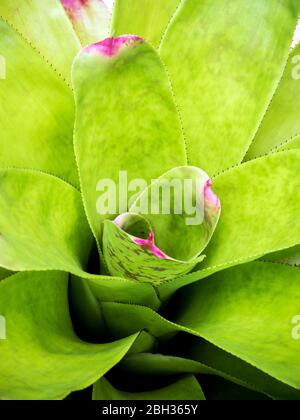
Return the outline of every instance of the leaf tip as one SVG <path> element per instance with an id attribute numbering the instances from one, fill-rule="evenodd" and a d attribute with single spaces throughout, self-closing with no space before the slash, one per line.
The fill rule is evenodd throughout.
<path id="1" fill-rule="evenodd" d="M 220 200 L 216 194 L 214 193 L 212 189 L 213 183 L 211 179 L 208 179 L 204 188 L 204 193 L 205 201 L 210 205 L 218 212 L 221 210 L 221 204 Z"/>
<path id="2" fill-rule="evenodd" d="M 110 58 L 114 56 L 118 53 L 122 46 L 128 46 L 133 44 L 137 42 L 142 42 L 145 40 L 141 37 L 136 35 L 121 35 L 123 36 L 107 38 L 102 41 L 88 46 L 84 48 L 84 52 L 91 53 L 95 52 L 103 56 Z"/>

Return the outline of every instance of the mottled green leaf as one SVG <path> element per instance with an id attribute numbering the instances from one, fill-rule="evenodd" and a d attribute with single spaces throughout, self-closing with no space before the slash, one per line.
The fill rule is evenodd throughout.
<path id="1" fill-rule="evenodd" d="M 285 142 L 277 148 L 275 149 L 278 151 L 284 150 L 288 150 L 299 149 L 300 147 L 300 136 L 296 136 L 294 137 L 286 142 Z"/>
<path id="2" fill-rule="evenodd" d="M 25 41 L 42 56 L 69 84 L 70 81 L 70 73 L 72 61 L 80 48 L 80 44 L 66 15 L 63 8 L 58 0 L 1 0 L 0 9 L 0 16 L 10 23 Z M 22 65 L 30 67 L 30 58 Z M 35 77 L 35 82 L 39 79 Z"/>
<path id="3" fill-rule="evenodd" d="M 103 302 L 102 308 L 110 330 L 116 337 L 121 338 L 140 330 L 145 329 L 162 342 L 166 342 L 179 331 L 202 337 L 231 354 L 236 356 L 274 378 L 296 389 L 300 390 L 299 375 L 299 359 L 298 342 L 295 338 L 295 318 L 299 313 L 299 289 L 300 269 L 282 265 L 256 262 L 222 272 L 207 280 L 185 288 L 180 291 L 176 300 L 169 303 L 173 314 L 171 322 L 163 318 L 148 308 L 132 305 Z"/>
<path id="4" fill-rule="evenodd" d="M 171 19 L 180 3 L 180 0 L 166 0 L 160 1 L 154 0 L 115 0 L 114 12 L 111 32 L 113 36 L 116 36 L 124 34 L 136 34 L 145 38 L 150 43 L 157 47 L 159 46 L 163 35 Z"/>
<path id="5" fill-rule="evenodd" d="M 185 164 L 185 150 L 181 130 L 168 80 L 163 66 L 156 52 L 148 45 L 136 37 L 121 37 L 107 40 L 84 49 L 75 62 L 73 74 L 77 111 L 75 134 L 75 149 L 77 157 L 85 206 L 91 225 L 97 237 L 100 233 L 100 220 L 111 215 L 127 212 L 127 201 L 125 195 L 119 201 L 119 189 L 124 194 L 124 184 L 127 178 L 128 184 L 136 178 L 143 179 L 148 182 L 175 166 Z M 105 216 L 98 203 L 104 192 L 118 204 L 109 206 Z M 131 196 L 138 191 L 139 186 L 131 184 Z M 119 187 L 119 175 L 122 179 Z"/>
<path id="6" fill-rule="evenodd" d="M 178 167 L 164 174 L 140 194 L 130 208 L 130 213 L 126 213 L 117 217 L 114 222 L 104 221 L 103 246 L 103 253 L 108 268 L 111 274 L 154 283 L 172 279 L 188 272 L 198 263 L 203 261 L 204 257 L 201 253 L 211 238 L 218 222 L 221 209 L 219 200 L 211 190 L 212 183 L 207 174 L 195 167 Z M 141 214 L 146 214 L 144 218 Z"/>
<path id="7" fill-rule="evenodd" d="M 231 269 L 217 274 L 208 280 L 185 288 L 180 292 L 180 299 L 174 321 L 198 333 L 207 340 L 230 353 L 238 357 L 277 379 L 299 390 L 300 386 L 299 342 L 293 338 L 294 325 L 292 321 L 300 311 L 300 270 L 294 267 L 258 262 Z"/>
<path id="8" fill-rule="evenodd" d="M 78 177 L 75 164 L 72 141 L 74 111 L 73 98 L 70 90 L 54 71 L 31 46 L 26 43 L 7 23 L 0 19 L 0 53 L 3 57 L 6 69 L 6 78 L 0 81 L 0 101 L 1 105 L 0 124 L 1 137 L 0 142 L 1 151 L 0 156 L 0 167 L 18 167 L 42 170 L 56 175 L 65 179 L 74 184 L 78 185 Z"/>
<path id="9" fill-rule="evenodd" d="M 159 308 L 161 303 L 152 285 L 125 278 L 100 275 L 94 275 L 87 273 L 82 273 L 81 275 L 84 282 L 86 282 L 93 294 L 99 302 L 103 301 L 107 301 L 127 303 L 142 305 L 149 307 L 156 310 Z"/>
<path id="10" fill-rule="evenodd" d="M 104 378 L 100 379 L 94 386 L 93 396 L 93 400 L 145 400 L 206 400 L 199 384 L 195 377 L 191 375 L 187 375 L 172 384 L 156 390 L 140 392 L 127 392 L 116 389 Z"/>
<path id="11" fill-rule="evenodd" d="M 264 373 L 260 370 L 227 352 L 226 352 L 206 341 L 197 337 L 191 336 L 187 337 L 185 333 L 185 336 L 179 335 L 173 343 L 175 354 L 179 354 L 183 357 L 190 359 L 190 362 L 197 363 L 201 366 L 206 366 L 213 374 L 218 376 L 254 391 L 262 393 L 276 400 L 300 400 L 300 392 L 293 388 L 279 381 Z M 128 356 L 129 360 L 135 359 L 136 355 Z M 122 364 L 126 364 L 126 358 Z"/>
<path id="12" fill-rule="evenodd" d="M 122 361 L 120 368 L 126 372 L 130 372 L 142 375 L 158 374 L 165 375 L 180 373 L 207 374 L 219 376 L 238 384 L 276 399 L 296 399 L 300 397 L 299 392 L 294 389 L 293 385 L 289 386 L 281 382 L 275 373 L 275 368 L 267 375 L 259 362 L 254 366 L 242 360 L 241 354 L 233 352 L 231 347 L 226 349 L 230 354 L 199 339 L 203 335 L 201 331 L 188 325 L 182 326 L 169 321 L 155 313 L 150 309 L 139 306 L 104 302 L 102 306 L 110 331 L 117 337 L 121 338 L 140 330 L 144 329 L 148 331 L 162 343 L 166 343 L 167 349 L 172 350 L 172 354 L 182 356 L 178 357 L 155 355 L 131 355 Z M 169 307 L 173 314 L 188 311 L 196 313 L 199 308 L 196 298 L 192 299 L 190 297 L 185 300 L 184 290 L 189 290 L 189 287 L 180 292 L 178 299 L 170 302 Z M 254 325 L 261 323 L 261 329 L 268 328 L 268 320 L 259 312 L 258 316 L 251 315 L 254 319 Z M 276 340 L 277 334 L 267 347 L 268 352 L 265 351 L 265 359 L 271 354 L 270 346 L 274 345 L 274 355 L 280 345 Z M 292 339 L 292 317 L 287 323 L 287 341 Z M 190 336 L 179 336 L 170 342 L 171 337 L 176 337 L 176 333 L 181 331 L 192 335 Z M 262 263 L 253 263 L 254 270 L 258 274 Z M 212 316 L 218 313 L 218 305 L 208 312 Z M 241 280 L 247 285 L 248 276 L 244 275 L 244 270 L 241 275 Z M 204 293 L 201 299 L 210 301 L 210 296 Z M 286 354 L 279 352 L 280 360 L 284 360 Z M 248 318 L 244 322 L 241 317 L 241 330 L 247 322 Z M 256 346 L 265 345 L 262 337 Z M 266 311 L 267 316 L 272 317 L 272 311 L 268 311 L 269 307 Z M 293 351 L 294 363 L 297 359 L 297 353 Z M 276 328 L 279 315 L 276 319 L 274 330 Z M 297 293 L 292 301 L 296 303 Z M 251 329 L 252 322 L 250 317 L 249 325 Z M 282 362 L 283 370 L 287 363 Z M 265 300 L 269 299 L 266 291 Z M 293 371 L 287 367 L 286 372 Z M 247 348 L 247 340 L 243 344 Z M 282 328 L 283 335 L 286 328 Z M 260 305 L 260 299 L 256 305 Z M 232 356 L 236 354 L 239 358 Z M 220 290 L 222 285 L 220 280 Z M 243 313 L 241 308 L 239 313 Z M 265 340 L 269 340 L 267 335 Z"/>
<path id="13" fill-rule="evenodd" d="M 87 45 L 101 40 L 108 37 L 111 23 L 111 12 L 107 6 L 105 1 L 101 0 L 60 0 L 63 5 L 77 35 L 80 40 L 82 45 Z"/>
<path id="14" fill-rule="evenodd" d="M 187 142 L 189 164 L 197 166 L 212 175 L 241 162 L 255 134 L 274 92 L 283 70 L 288 54 L 297 20 L 300 13 L 300 3 L 296 0 L 279 1 L 275 0 L 262 1 L 232 0 L 225 2 L 221 0 L 183 0 L 163 40 L 161 51 L 162 57 L 168 68 L 179 108 L 182 116 Z"/>
<path id="15" fill-rule="evenodd" d="M 24 399 L 61 399 L 73 391 L 82 389 L 92 384 L 122 359 L 136 339 L 136 335 L 111 343 L 94 345 L 82 342 L 74 333 L 69 313 L 68 302 L 68 282 L 66 274 L 56 272 L 34 273 L 29 272 L 18 274 L 0 283 L 0 312 L 6 319 L 6 326 L 7 340 L 0 340 L 0 398 L 17 400 Z"/>
<path id="16" fill-rule="evenodd" d="M 13 274 L 13 272 L 6 270 L 2 268 L 0 268 L 0 281 L 8 277 Z"/>
<path id="17" fill-rule="evenodd" d="M 80 193 L 70 185 L 55 177 L 40 172 L 25 170 L 11 169 L 9 170 L 0 170 L 0 205 L 2 210 L 0 216 L 0 265 L 11 270 L 61 270 L 70 272 L 83 278 L 87 283 L 96 297 L 109 301 L 128 302 L 149 306 L 158 309 L 160 302 L 152 286 L 126 279 L 86 273 L 93 242 L 92 233 L 89 228 L 83 208 Z"/>
<path id="18" fill-rule="evenodd" d="M 187 337 L 185 333 L 185 336 L 179 335 L 177 341 L 172 342 L 174 354 L 178 354 L 180 348 L 184 357 L 172 356 L 161 354 L 144 353 L 127 355 L 118 365 L 118 369 L 126 374 L 133 374 L 147 377 L 172 375 L 188 373 L 197 375 L 201 374 L 200 382 L 202 382 L 203 375 L 218 376 L 236 384 L 249 389 L 269 396 L 274 399 L 300 400 L 300 392 L 278 381 L 239 359 L 227 353 L 205 341 L 193 336 Z"/>
<path id="19" fill-rule="evenodd" d="M 272 262 L 274 262 L 296 266 L 300 265 L 300 245 L 296 245 L 296 246 L 289 248 L 285 250 L 273 253 L 270 254 L 263 257 L 262 258 L 263 261 Z"/>
<path id="20" fill-rule="evenodd" d="M 268 110 L 251 146 L 246 156 L 246 161 L 261 155 L 265 154 L 275 147 L 281 147 L 282 144 L 300 134 L 300 121 L 299 117 L 300 97 L 300 73 L 299 69 L 300 57 L 300 44 L 291 51 L 289 59 L 282 78 Z"/>
<path id="21" fill-rule="evenodd" d="M 297 198 L 297 194 L 300 189 L 299 168 L 300 150 L 293 150 L 284 152 L 254 161 L 231 170 L 215 178 L 214 183 L 216 192 L 219 196 L 223 207 L 223 214 L 214 236 L 206 252 L 208 257 L 204 264 L 206 268 L 223 264 L 227 266 L 236 264 L 240 261 L 248 261 L 273 251 L 288 248 L 300 242 L 300 219 L 299 223 L 299 229 L 297 224 L 300 202 Z"/>
<path id="22" fill-rule="evenodd" d="M 260 393 L 250 390 L 249 388 L 243 387 L 232 382 L 216 376 L 200 376 L 197 378 L 201 383 L 202 389 L 205 394 L 207 401 L 258 401 L 270 401 L 270 398 Z"/>
<path id="23" fill-rule="evenodd" d="M 41 172 L 17 169 L 2 169 L 0 173 L 0 205 L 1 209 L 0 218 L 0 266 L 12 270 L 46 270 L 50 269 L 77 272 L 81 273 L 86 265 L 92 243 L 92 235 L 86 220 L 79 192 L 73 187 L 59 179 Z"/>

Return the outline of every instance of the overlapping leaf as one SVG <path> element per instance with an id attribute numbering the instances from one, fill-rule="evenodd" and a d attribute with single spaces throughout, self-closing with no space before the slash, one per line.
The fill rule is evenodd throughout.
<path id="1" fill-rule="evenodd" d="M 4 21 L 0 18 L 0 53 L 3 58 L 6 69 L 6 78 L 0 81 L 0 93 L 1 111 L 0 118 L 1 144 L 0 167 L 16 167 L 36 169 L 52 173 L 76 185 L 78 184 L 78 179 L 73 150 L 72 139 L 74 116 L 74 107 L 72 93 L 65 83 L 34 49 Z"/>
<path id="2" fill-rule="evenodd" d="M 124 194 L 124 180 L 130 182 L 137 179 L 149 183 L 158 176 L 175 166 L 186 164 L 184 142 L 168 80 L 163 66 L 156 52 L 143 41 L 135 37 L 122 37 L 104 41 L 87 48 L 76 58 L 73 74 L 77 111 L 75 131 L 75 146 L 82 187 L 82 192 L 88 217 L 95 234 L 99 237 L 101 219 L 127 211 L 127 203 L 126 196 L 119 200 L 119 193 Z M 96 204 L 105 191 L 113 205 L 108 206 L 107 214 L 97 214 L 99 210 Z M 132 190 L 128 197 L 139 191 L 139 184 L 131 185 Z M 119 184 L 119 172 L 123 170 L 123 177 Z"/>
<path id="3" fill-rule="evenodd" d="M 247 154 L 246 159 L 249 160 L 264 154 L 277 147 L 283 146 L 288 147 L 289 140 L 293 139 L 300 134 L 299 112 L 300 100 L 300 44 L 291 51 L 289 59 L 282 78 L 261 126 Z"/>
<path id="4" fill-rule="evenodd" d="M 65 9 L 67 14 L 82 45 L 87 45 L 101 40 L 108 37 L 111 20 L 111 12 L 107 5 L 105 0 L 60 0 Z"/>
<path id="5" fill-rule="evenodd" d="M 145 0 L 115 0 L 114 13 L 111 32 L 113 36 L 116 36 L 124 34 L 137 34 L 145 38 L 149 42 L 158 47 L 161 41 L 163 35 L 171 19 L 180 3 L 180 0 L 165 0 L 161 1 Z"/>
<path id="6" fill-rule="evenodd" d="M 207 257 L 192 273 L 160 286 L 160 294 L 164 297 L 187 284 L 194 282 L 223 269 L 255 260 L 265 255 L 273 252 L 287 249 L 300 243 L 299 209 L 300 201 L 297 196 L 300 187 L 299 168 L 300 150 L 288 150 L 249 162 L 226 172 L 214 179 L 214 189 L 222 204 L 222 216 L 214 235 L 205 253 Z"/>
<path id="7" fill-rule="evenodd" d="M 299 348 L 298 341 L 294 339 L 292 334 L 293 326 L 292 321 L 300 310 L 299 302 L 300 294 L 299 288 L 300 272 L 298 268 L 260 262 L 242 266 L 219 273 L 207 281 L 184 288 L 180 295 L 180 303 L 175 317 L 175 321 L 196 332 L 206 339 L 230 353 L 235 355 L 281 381 L 299 390 L 300 386 L 299 357 Z"/>
<path id="8" fill-rule="evenodd" d="M 140 194 L 130 208 L 130 212 L 118 216 L 114 222 L 104 221 L 103 244 L 103 253 L 108 268 L 111 274 L 156 283 L 168 280 L 191 271 L 194 266 L 205 258 L 201 253 L 210 241 L 219 220 L 221 208 L 219 199 L 211 190 L 212 183 L 207 174 L 197 168 L 184 166 L 173 169 L 161 176 Z"/>
<path id="9" fill-rule="evenodd" d="M 118 366 L 120 373 L 133 374 L 151 378 L 154 376 L 161 377 L 190 373 L 199 376 L 200 383 L 205 381 L 203 375 L 218 376 L 252 391 L 262 393 L 274 399 L 300 399 L 300 392 L 267 375 L 238 358 L 229 354 L 224 351 L 197 337 L 190 336 L 179 334 L 167 347 L 169 352 L 179 356 L 149 353 L 129 354 L 122 360 Z"/>
<path id="10" fill-rule="evenodd" d="M 182 118 L 187 140 L 189 164 L 197 166 L 212 175 L 241 162 L 253 138 L 275 90 L 286 62 L 294 30 L 300 11 L 300 3 L 296 0 L 290 0 L 282 2 L 275 0 L 266 1 L 256 0 L 249 2 L 242 0 L 237 0 L 226 2 L 222 0 L 204 1 L 183 0 L 163 40 L 160 51 L 169 71 Z"/>
<path id="11" fill-rule="evenodd" d="M 86 266 L 92 243 L 92 235 L 85 217 L 80 194 L 75 188 L 55 177 L 35 171 L 12 169 L 0 170 L 0 186 L 1 190 L 0 201 L 1 212 L 0 217 L 0 266 L 12 270 L 60 270 L 80 273 Z"/>
<path id="12" fill-rule="evenodd" d="M 86 343 L 78 339 L 74 333 L 68 309 L 68 283 L 66 274 L 55 272 L 42 273 L 36 272 L 18 274 L 0 283 L 0 314 L 6 318 L 6 326 L 7 340 L 0 340 L 0 399 L 61 399 L 73 391 L 82 389 L 92 384 L 122 359 L 136 339 L 136 335 L 111 343 L 94 345 Z"/>
<path id="13" fill-rule="evenodd" d="M 147 392 L 127 392 L 121 391 L 115 388 L 104 378 L 101 379 L 94 385 L 93 398 L 95 400 L 153 400 L 206 400 L 199 384 L 195 377 L 191 375 L 187 375 L 170 385 Z"/>
<path id="14" fill-rule="evenodd" d="M 10 23 L 23 39 L 38 53 L 69 83 L 70 81 L 70 72 L 72 61 L 80 48 L 80 44 L 78 40 L 59 0 L 1 0 L 0 9 L 0 16 Z M 29 61 L 30 57 L 29 55 L 23 65 L 30 67 Z M 36 78 L 36 82 L 40 79 Z"/>

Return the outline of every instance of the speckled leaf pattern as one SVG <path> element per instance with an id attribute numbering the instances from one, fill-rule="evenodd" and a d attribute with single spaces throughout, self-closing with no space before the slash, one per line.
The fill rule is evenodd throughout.
<path id="1" fill-rule="evenodd" d="M 253 142 L 246 156 L 246 161 L 267 153 L 276 147 L 280 148 L 285 147 L 289 144 L 291 140 L 300 135 L 300 124 L 299 120 L 300 96 L 300 44 L 291 51 L 289 59 L 282 78 L 263 121 Z"/>
<path id="2" fill-rule="evenodd" d="M 105 1 L 101 0 L 59 0 L 64 7 L 76 33 L 80 41 L 83 46 L 100 41 L 108 36 L 112 17 L 111 12 L 107 6 Z"/>
<path id="3" fill-rule="evenodd" d="M 178 105 L 180 110 L 187 139 L 189 164 L 200 167 L 212 176 L 224 169 L 241 162 L 249 146 L 264 115 L 284 68 L 289 51 L 294 29 L 300 12 L 300 3 L 296 0 L 280 2 L 276 0 L 264 1 L 231 0 L 226 2 L 222 0 L 183 0 L 164 38 L 160 51 L 162 57 L 168 68 Z"/>
<path id="4" fill-rule="evenodd" d="M 166 258 L 159 258 L 154 255 L 153 252 L 146 247 L 142 247 L 133 241 L 132 237 L 111 221 L 104 221 L 103 244 L 103 253 L 109 270 L 112 275 L 143 281 L 150 282 L 154 284 L 166 280 L 171 279 L 179 275 L 184 274 L 192 270 L 199 260 L 204 260 L 204 255 L 191 261 L 183 262 Z"/>

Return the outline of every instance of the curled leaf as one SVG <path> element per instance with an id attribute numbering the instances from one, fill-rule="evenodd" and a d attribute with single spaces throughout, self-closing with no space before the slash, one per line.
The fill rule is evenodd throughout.
<path id="1" fill-rule="evenodd" d="M 201 254 L 210 240 L 220 217 L 221 207 L 219 199 L 212 191 L 212 183 L 208 175 L 198 168 L 185 166 L 173 169 L 151 183 L 149 187 L 140 194 L 130 208 L 128 213 L 121 214 L 113 221 L 105 220 L 103 234 L 103 253 L 108 269 L 112 275 L 125 277 L 154 283 L 168 280 L 190 272 L 196 264 L 202 262 L 205 256 Z"/>

